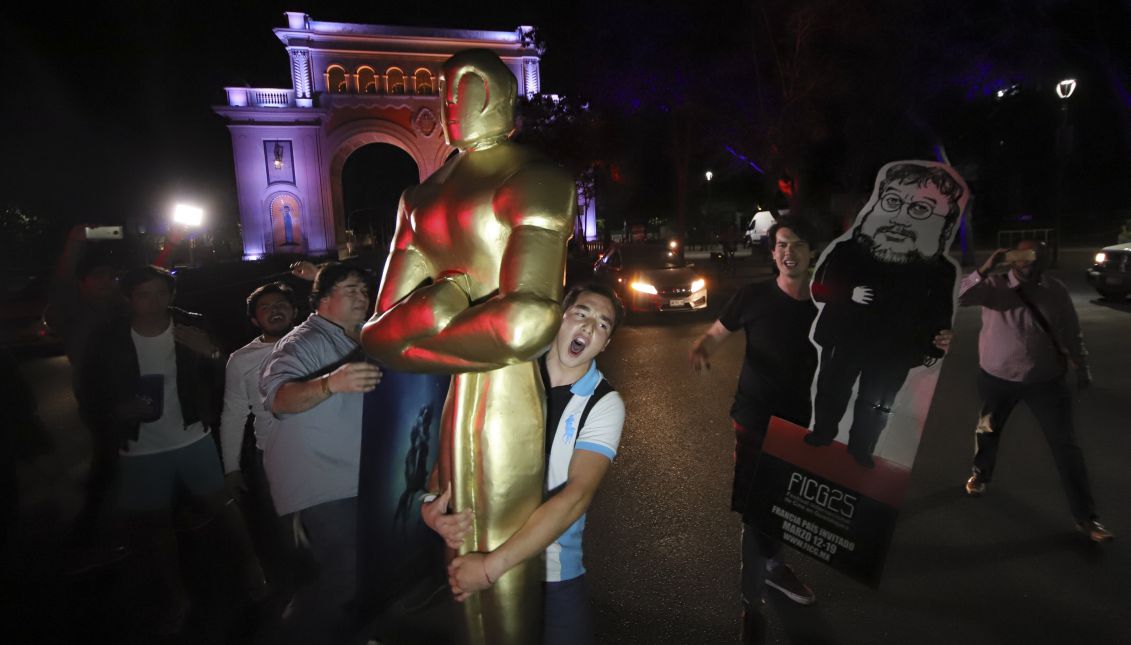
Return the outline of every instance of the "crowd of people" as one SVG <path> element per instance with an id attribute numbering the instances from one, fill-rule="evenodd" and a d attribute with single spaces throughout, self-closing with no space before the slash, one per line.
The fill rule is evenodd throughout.
<path id="1" fill-rule="evenodd" d="M 381 384 L 381 370 L 361 352 L 360 328 L 371 313 L 374 278 L 368 270 L 344 263 L 296 263 L 293 275 L 311 282 L 310 313 L 303 319 L 295 291 L 282 281 L 263 284 L 246 296 L 246 316 L 259 335 L 227 356 L 203 316 L 174 307 L 177 280 L 173 273 L 152 265 L 123 270 L 97 260 L 76 266 L 77 298 L 56 312 L 53 326 L 64 338 L 80 417 L 91 434 L 92 456 L 83 506 L 74 526 L 67 574 L 81 575 L 131 557 L 144 562 L 159 590 L 161 612 L 154 625 L 158 637 L 180 633 L 194 604 L 180 567 L 176 526 L 187 512 L 196 522 L 217 522 L 238 566 L 244 599 L 278 609 L 257 627 L 259 643 L 365 642 L 366 615 L 357 608 L 358 485 L 361 449 L 363 395 Z M 563 319 L 557 338 L 540 362 L 548 398 L 547 490 L 554 492 L 519 532 L 493 553 L 466 555 L 451 564 L 452 591 L 457 601 L 491 585 L 511 567 L 545 553 L 550 563 L 547 576 L 548 642 L 592 642 L 592 623 L 584 590 L 581 542 L 585 511 L 615 455 L 624 418 L 624 404 L 594 364 L 625 315 L 618 296 L 605 286 L 589 285 L 570 292 L 562 303 Z M 467 514 L 449 514 L 450 490 L 422 500 L 422 519 L 450 545 L 461 544 L 469 528 Z M 276 558 L 269 580 L 250 535 Z"/>
<path id="2" fill-rule="evenodd" d="M 73 543 L 81 554 L 73 573 L 115 562 L 128 554 L 145 561 L 164 597 L 156 631 L 165 636 L 182 630 L 194 601 L 183 580 L 174 521 L 182 506 L 224 531 L 247 602 L 284 599 L 259 628 L 261 643 L 365 642 L 365 616 L 357 610 L 358 491 L 364 394 L 381 386 L 382 372 L 360 349 L 360 329 L 372 311 L 374 276 L 364 268 L 342 263 L 296 265 L 295 274 L 312 282 L 308 317 L 288 284 L 273 282 L 255 288 L 246 298 L 246 316 L 259 335 L 229 355 L 223 353 L 204 317 L 175 307 L 175 275 L 150 265 L 120 273 L 108 265 L 89 262 L 74 268 L 80 295 L 58 322 L 74 372 L 73 391 L 93 445 L 85 502 L 75 523 Z M 544 643 L 596 643 L 584 576 L 582 540 L 587 510 L 618 451 L 626 406 L 595 364 L 626 315 L 616 292 L 602 285 L 585 284 L 565 295 L 558 334 L 538 362 L 547 398 L 545 500 L 515 534 L 490 552 L 459 555 L 447 567 L 451 595 L 458 603 L 491 586 L 518 564 L 543 556 L 545 564 Z M 810 268 L 816 256 L 817 237 L 806 220 L 785 216 L 770 231 L 775 278 L 743 286 L 689 351 L 689 362 L 696 372 L 709 369 L 711 358 L 729 336 L 741 330 L 747 343 L 731 415 L 736 441 L 731 509 L 741 515 L 743 642 L 760 642 L 764 637 L 763 599 L 767 588 L 805 606 L 817 597 L 785 561 L 780 543 L 761 533 L 750 513 L 753 474 L 770 417 L 776 416 L 808 428 L 813 412 L 810 390 L 820 359 L 808 335 L 818 312 L 810 290 Z M 1074 367 L 1079 388 L 1092 382 L 1078 320 L 1063 284 L 1044 272 L 1048 254 L 1037 242 L 1021 241 L 1012 255 L 1000 248 L 961 282 L 959 305 L 982 307 L 979 390 L 981 397 L 973 471 L 964 490 L 974 498 L 988 493 L 1004 425 L 1018 401 L 1031 407 L 1053 451 L 1077 529 L 1092 541 L 1106 542 L 1114 535 L 1099 523 L 1080 447 L 1075 440 L 1067 376 Z M 421 519 L 452 549 L 460 548 L 472 527 L 468 511 L 452 512 L 452 489 L 441 490 L 434 470 L 421 503 Z M 263 533 L 283 560 L 266 575 L 244 515 L 270 519 Z M 941 356 L 952 336 L 948 330 L 933 341 Z M 1009 260 L 1007 273 L 992 272 Z"/>

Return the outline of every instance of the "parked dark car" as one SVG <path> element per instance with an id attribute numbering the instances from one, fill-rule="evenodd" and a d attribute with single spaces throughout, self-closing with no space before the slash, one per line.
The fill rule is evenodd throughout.
<path id="1" fill-rule="evenodd" d="M 1096 254 L 1093 266 L 1087 270 L 1087 279 L 1100 295 L 1109 299 L 1121 299 L 1131 292 L 1131 243 L 1124 243 L 1106 247 Z"/>
<path id="2" fill-rule="evenodd" d="M 703 309 L 707 306 L 707 291 L 706 280 L 694 270 L 694 265 L 685 262 L 682 245 L 676 241 L 659 243 L 644 243 L 614 244 L 601 255 L 594 265 L 594 274 L 596 279 L 610 285 L 617 290 L 629 311 L 691 311 Z"/>
<path id="3" fill-rule="evenodd" d="M 9 275 L 3 280 L 4 288 L 0 295 L 0 346 L 15 349 L 37 348 L 50 351 L 60 351 L 62 347 L 60 339 L 51 333 L 44 321 L 44 313 L 48 303 L 49 279 L 41 275 Z"/>

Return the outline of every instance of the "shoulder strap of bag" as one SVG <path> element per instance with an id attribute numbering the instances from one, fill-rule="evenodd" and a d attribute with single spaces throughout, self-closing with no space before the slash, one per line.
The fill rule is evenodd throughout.
<path id="1" fill-rule="evenodd" d="M 594 392 L 589 398 L 584 408 L 578 424 L 578 431 L 585 426 L 586 421 L 591 411 L 598 401 L 606 395 L 615 390 L 607 380 L 602 379 L 596 388 Z"/>
<path id="2" fill-rule="evenodd" d="M 1052 342 L 1055 348 L 1060 355 L 1067 358 L 1070 354 L 1057 337 L 1045 316 L 1025 292 L 1023 285 L 1019 285 L 1015 290 L 1022 302 L 1029 310 L 1038 326 L 1042 329 Z"/>

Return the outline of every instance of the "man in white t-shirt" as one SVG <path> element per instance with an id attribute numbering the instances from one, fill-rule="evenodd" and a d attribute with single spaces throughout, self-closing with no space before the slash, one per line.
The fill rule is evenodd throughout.
<path id="1" fill-rule="evenodd" d="M 220 427 L 220 440 L 226 484 L 229 494 L 234 497 L 236 492 L 245 488 L 240 464 L 248 415 L 252 417 L 255 441 L 259 453 L 256 460 L 258 470 L 262 468 L 262 452 L 275 422 L 274 417 L 263 409 L 259 388 L 260 375 L 264 364 L 278 340 L 293 328 L 297 314 L 294 291 L 284 283 L 276 282 L 258 287 L 247 297 L 247 315 L 251 322 L 262 333 L 249 343 L 233 352 L 228 359 L 225 372 L 224 404 Z"/>
<path id="2" fill-rule="evenodd" d="M 269 569 L 273 586 L 279 591 L 291 590 L 297 579 L 307 577 L 311 571 L 308 558 L 296 546 L 290 526 L 279 519 L 271 495 L 263 463 L 264 450 L 277 423 L 275 417 L 264 410 L 259 392 L 260 373 L 278 340 L 294 328 L 297 312 L 294 290 L 283 282 L 274 282 L 256 288 L 246 300 L 248 318 L 261 334 L 231 354 L 226 365 L 223 408 L 219 432 L 225 487 L 230 498 L 239 502 L 250 523 L 260 529 L 256 534 L 261 553 L 279 555 L 274 561 L 279 565 Z M 248 455 L 243 455 L 249 414 L 252 420 L 255 449 Z M 269 566 L 272 562 L 264 558 L 264 564 Z"/>
<path id="3" fill-rule="evenodd" d="M 469 553 L 455 558 L 449 566 L 449 582 L 456 600 L 462 602 L 471 594 L 490 587 L 515 566 L 544 552 L 546 563 L 544 645 L 586 645 L 595 642 L 592 617 L 585 588 L 581 546 L 586 512 L 617 452 L 624 420 L 624 402 L 596 367 L 595 357 L 607 347 L 613 332 L 624 318 L 623 304 L 612 290 L 596 283 L 575 287 L 564 298 L 562 323 L 552 345 L 541 360 L 547 397 L 546 472 L 546 499 L 515 534 L 490 553 Z M 470 527 L 470 511 L 446 515 L 451 493 L 450 488 L 421 507 L 424 521 L 444 538 L 450 548 L 459 549 Z"/>
<path id="4" fill-rule="evenodd" d="M 159 618 L 158 632 L 178 632 L 190 610 L 190 596 L 182 581 L 176 540 L 171 521 L 173 501 L 182 490 L 197 509 L 223 520 L 242 566 L 242 580 L 253 599 L 262 598 L 268 589 L 238 507 L 227 505 L 219 456 L 208 432 L 217 427 L 222 366 L 220 349 L 202 325 L 203 317 L 171 307 L 175 292 L 175 279 L 167 270 L 149 266 L 131 270 L 121 279 L 121 289 L 129 304 L 129 316 L 106 324 L 93 331 L 81 369 L 88 417 L 92 419 L 97 430 L 119 446 L 119 466 L 116 487 L 118 505 L 132 520 L 135 551 L 149 557 L 151 566 L 169 596 L 166 612 Z"/>

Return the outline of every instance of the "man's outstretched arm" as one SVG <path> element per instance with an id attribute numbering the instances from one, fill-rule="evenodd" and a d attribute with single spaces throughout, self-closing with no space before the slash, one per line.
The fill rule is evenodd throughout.
<path id="1" fill-rule="evenodd" d="M 724 326 L 721 321 L 716 320 L 708 330 L 692 344 L 688 358 L 691 366 L 697 373 L 705 368 L 710 369 L 709 358 L 721 343 L 733 333 Z"/>
<path id="2" fill-rule="evenodd" d="M 474 592 L 488 588 L 510 569 L 543 552 L 585 513 L 611 463 L 607 456 L 580 448 L 572 454 L 566 486 L 538 507 L 522 527 L 502 545 L 490 553 L 471 553 L 455 558 L 449 566 L 449 580 L 456 600 L 461 602 Z"/>

